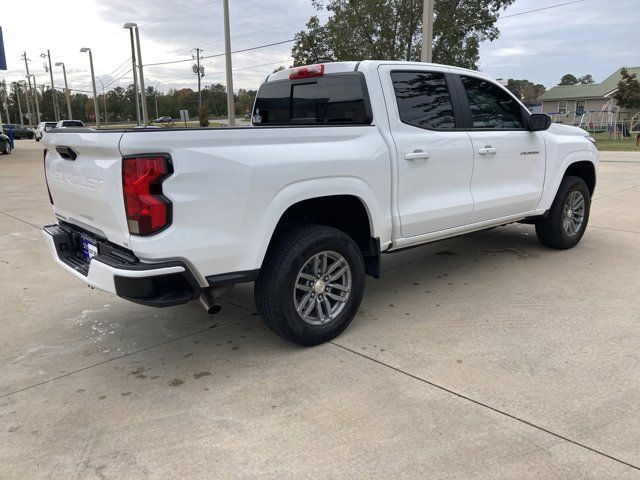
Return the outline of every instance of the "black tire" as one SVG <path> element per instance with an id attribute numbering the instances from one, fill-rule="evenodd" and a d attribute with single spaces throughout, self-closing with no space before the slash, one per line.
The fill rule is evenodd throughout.
<path id="1" fill-rule="evenodd" d="M 582 178 L 573 176 L 565 176 L 562 181 L 547 217 L 536 222 L 535 226 L 538 239 L 544 245 L 556 249 L 568 249 L 573 247 L 579 243 L 585 232 L 588 223 L 590 211 L 591 198 L 588 187 Z M 582 221 L 578 229 L 573 233 L 569 235 L 563 226 L 563 223 L 566 218 L 566 211 L 567 201 L 573 192 L 579 192 L 582 196 L 584 200 L 584 209 Z"/>
<path id="2" fill-rule="evenodd" d="M 350 323 L 356 315 L 364 293 L 365 279 L 365 267 L 361 252 L 353 239 L 341 231 L 334 228 L 320 225 L 295 226 L 280 233 L 273 240 L 255 284 L 254 292 L 256 305 L 266 326 L 281 337 L 296 343 L 308 346 L 324 343 L 338 336 Z M 342 310 L 332 319 L 321 325 L 312 324 L 304 320 L 296 310 L 294 296 L 299 272 L 311 258 L 320 253 L 329 251 L 337 253 L 348 263 L 351 275 L 351 290 Z"/>
<path id="3" fill-rule="evenodd" d="M 6 154 L 6 155 L 10 154 L 12 150 L 10 142 L 4 142 L 2 145 L 2 154 Z"/>

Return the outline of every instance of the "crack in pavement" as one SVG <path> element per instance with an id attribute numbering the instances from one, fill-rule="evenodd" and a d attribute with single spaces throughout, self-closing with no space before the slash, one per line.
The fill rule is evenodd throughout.
<path id="1" fill-rule="evenodd" d="M 81 368 L 37 383 L 32 385 L 27 386 L 11 392 L 0 395 L 0 399 L 5 398 L 30 389 L 53 382 L 60 379 L 103 365 L 110 362 L 124 358 L 146 351 L 180 340 L 200 334 L 209 331 L 213 327 L 209 326 L 209 327 L 185 334 L 144 348 L 133 351 L 90 365 Z M 244 316 L 221 323 L 216 325 L 219 327 L 243 320 L 251 317 L 254 314 L 249 314 Z"/>
<path id="2" fill-rule="evenodd" d="M 416 375 L 357 351 L 345 346 L 339 344 L 334 341 L 329 341 L 330 344 L 401 374 L 418 381 L 484 408 L 519 422 L 572 444 L 634 469 L 640 471 L 640 467 L 601 451 L 543 427 L 493 406 L 460 393 Z"/>
<path id="3" fill-rule="evenodd" d="M 640 231 L 627 230 L 609 227 L 598 226 L 594 225 L 588 225 L 588 228 L 592 228 L 608 230 L 622 232 L 636 234 L 640 234 Z"/>
<path id="4" fill-rule="evenodd" d="M 14 216 L 5 212 L 0 211 L 0 214 L 2 214 L 13 219 L 31 226 L 39 230 L 43 229 L 42 228 L 42 226 L 38 226 L 20 218 Z"/>

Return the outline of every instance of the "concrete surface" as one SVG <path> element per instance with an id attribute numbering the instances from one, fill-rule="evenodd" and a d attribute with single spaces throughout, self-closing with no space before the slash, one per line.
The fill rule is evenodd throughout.
<path id="1" fill-rule="evenodd" d="M 305 349 L 286 343 L 265 330 L 255 312 L 250 285 L 238 287 L 213 322 L 197 304 L 158 310 L 138 306 L 88 288 L 53 264 L 41 236 L 40 227 L 53 220 L 42 174 L 42 149 L 36 142 L 19 141 L 11 157 L 0 156 L 0 479 L 79 478 L 338 478 L 521 479 L 640 478 L 640 277 L 640 164 L 605 154 L 592 212 L 591 226 L 579 247 L 562 253 L 541 247 L 531 226 L 511 225 L 384 257 L 384 274 L 381 280 L 369 280 L 362 310 L 349 329 L 332 343 Z"/>

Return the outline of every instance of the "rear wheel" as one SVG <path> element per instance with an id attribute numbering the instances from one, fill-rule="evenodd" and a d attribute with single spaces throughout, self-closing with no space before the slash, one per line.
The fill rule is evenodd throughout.
<path id="1" fill-rule="evenodd" d="M 571 248 L 579 242 L 584 234 L 588 223 L 591 199 L 588 187 L 582 178 L 567 175 L 562 181 L 556 196 L 547 217 L 538 221 L 536 225 L 536 231 L 539 241 L 549 247 L 557 249 L 566 249 Z"/>
<path id="2" fill-rule="evenodd" d="M 10 142 L 6 141 L 2 146 L 2 153 L 7 155 L 11 153 L 12 150 Z"/>
<path id="3" fill-rule="evenodd" d="M 260 314 L 268 328 L 284 338 L 303 345 L 316 345 L 335 338 L 348 326 L 356 314 L 364 293 L 365 269 L 361 252 L 353 239 L 340 230 L 320 225 L 296 227 L 278 235 L 270 248 L 255 286 L 255 300 Z"/>

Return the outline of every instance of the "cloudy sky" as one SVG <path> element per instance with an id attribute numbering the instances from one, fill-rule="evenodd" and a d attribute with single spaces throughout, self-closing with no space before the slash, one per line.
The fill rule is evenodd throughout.
<path id="1" fill-rule="evenodd" d="M 188 60 L 181 63 L 145 67 L 145 82 L 164 90 L 173 87 L 196 87 L 196 77 L 191 71 L 191 48 L 201 47 L 204 56 L 221 54 L 224 50 L 223 35 L 222 1 L 195 0 L 191 2 L 170 0 L 31 0 L 28 11 L 23 8 L 3 8 L 0 20 L 4 35 L 8 71 L 0 73 L 0 79 L 11 81 L 24 78 L 25 72 L 21 55 L 24 50 L 30 59 L 30 70 L 40 83 L 50 84 L 49 75 L 45 72 L 40 54 L 50 49 L 53 62 L 65 61 L 70 89 L 90 91 L 89 63 L 88 54 L 79 52 L 79 47 L 90 47 L 93 52 L 96 76 L 108 87 L 131 84 L 129 32 L 121 27 L 126 22 L 138 22 L 145 65 L 176 60 Z M 519 13 L 564 3 L 569 0 L 516 0 L 498 23 L 501 33 L 499 40 L 481 46 L 481 70 L 496 78 L 523 78 L 552 87 L 564 73 L 584 74 L 591 73 L 598 82 L 621 66 L 640 66 L 640 52 L 637 47 L 637 31 L 640 20 L 639 0 L 588 0 L 539 12 Z M 230 0 L 233 51 L 290 40 L 314 12 L 310 0 Z M 233 54 L 234 88 L 256 88 L 265 76 L 278 66 L 291 64 L 291 42 L 269 47 Z M 224 56 L 202 60 L 205 67 L 205 84 L 224 82 Z M 58 89 L 63 87 L 61 68 L 54 67 L 54 80 Z"/>

